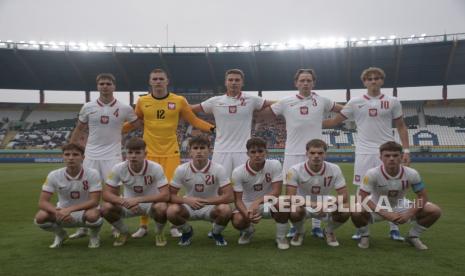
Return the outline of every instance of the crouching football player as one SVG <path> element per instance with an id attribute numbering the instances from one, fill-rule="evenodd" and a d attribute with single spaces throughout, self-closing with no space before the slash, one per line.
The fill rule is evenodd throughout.
<path id="1" fill-rule="evenodd" d="M 209 160 L 210 151 L 210 141 L 205 136 L 197 136 L 190 139 L 189 144 L 189 153 L 192 160 L 177 167 L 170 187 L 171 203 L 168 209 L 167 214 L 169 221 L 180 229 L 182 235 L 178 244 L 182 246 L 186 246 L 191 244 L 193 233 L 193 228 L 186 222 L 189 220 L 204 220 L 213 222 L 212 236 L 215 241 L 217 246 L 226 246 L 227 242 L 222 235 L 222 233 L 230 219 L 232 211 L 229 205 L 234 199 L 233 190 L 229 178 L 222 166 Z M 182 186 L 186 189 L 186 196 L 181 196 L 177 194 Z"/>
<path id="2" fill-rule="evenodd" d="M 114 166 L 106 181 L 103 194 L 104 203 L 103 206 L 103 215 L 107 221 L 111 224 L 118 230 L 120 234 L 115 240 L 113 246 L 121 246 L 125 244 L 129 236 L 128 226 L 124 224 L 123 218 L 138 216 L 147 215 L 154 219 L 155 223 L 155 232 L 156 246 L 165 246 L 167 242 L 163 233 L 163 229 L 167 220 L 166 216 L 167 204 L 169 197 L 169 185 L 162 168 L 158 163 L 145 159 L 146 155 L 146 144 L 141 138 L 133 137 L 126 144 L 127 160 Z M 124 192 L 122 197 L 120 197 L 120 186 L 124 186 Z"/>
<path id="3" fill-rule="evenodd" d="M 76 144 L 68 144 L 62 147 L 63 153 L 63 157 L 66 167 L 55 170 L 49 173 L 43 185 L 39 201 L 39 210 L 35 217 L 35 223 L 44 230 L 55 233 L 55 238 L 53 243 L 49 248 L 56 248 L 61 247 L 63 243 L 68 237 L 64 228 L 73 227 L 88 227 L 90 230 L 89 248 L 98 248 L 100 245 L 99 233 L 103 222 L 98 206 L 100 200 L 101 190 L 100 177 L 98 171 L 91 169 L 83 169 L 82 162 L 84 158 L 84 149 L 80 146 Z M 50 202 L 54 193 L 58 194 L 58 201 L 56 206 Z"/>
<path id="4" fill-rule="evenodd" d="M 290 196 L 302 196 L 311 199 L 306 204 L 311 206 L 296 206 L 295 211 L 289 214 L 290 220 L 296 229 L 296 233 L 292 238 L 290 242 L 292 246 L 300 246 L 303 244 L 305 229 L 304 224 L 306 218 L 316 218 L 327 222 L 326 228 L 323 231 L 326 241 L 329 246 L 335 247 L 339 246 L 334 231 L 349 219 L 350 213 L 347 208 L 347 212 L 341 212 L 337 209 L 342 206 L 335 205 L 336 210 L 324 210 L 325 203 L 321 202 L 330 195 L 331 190 L 335 190 L 338 197 L 342 199 L 343 207 L 348 207 L 349 196 L 344 177 L 338 165 L 325 161 L 327 146 L 325 142 L 319 139 L 313 139 L 306 144 L 306 151 L 307 161 L 301 163 L 293 166 L 289 171 L 287 177 L 286 194 Z"/>
<path id="5" fill-rule="evenodd" d="M 234 189 L 236 210 L 233 212 L 232 223 L 235 228 L 241 231 L 240 237 L 238 241 L 239 244 L 249 244 L 255 230 L 253 224 L 258 224 L 262 217 L 268 219 L 273 217 L 276 222 L 276 240 L 278 247 L 284 244 L 280 241 L 285 239 L 287 228 L 287 214 L 276 212 L 266 211 L 264 205 L 264 196 L 272 196 L 276 198 L 280 195 L 282 186 L 282 168 L 279 160 L 266 160 L 267 155 L 266 142 L 260 138 L 251 138 L 246 142 L 247 154 L 249 158 L 245 164 L 238 167 L 233 171 L 232 178 Z M 289 247 L 286 240 L 283 247 Z"/>
<path id="6" fill-rule="evenodd" d="M 428 201 L 426 190 L 418 172 L 412 168 L 406 167 L 401 165 L 402 152 L 402 146 L 395 142 L 386 142 L 380 146 L 380 157 L 383 164 L 368 171 L 363 181 L 359 194 L 363 203 L 369 195 L 370 197 L 366 204 L 373 213 L 363 209 L 359 212 L 352 212 L 352 220 L 356 227 L 360 227 L 361 238 L 358 244 L 359 247 L 364 249 L 369 248 L 369 231 L 368 224 L 385 220 L 398 224 L 396 225 L 412 222 L 412 226 L 407 236 L 406 241 L 419 250 L 426 250 L 427 246 L 420 241 L 420 235 L 435 222 L 441 216 L 441 209 L 436 205 Z M 416 200 L 413 202 L 405 198 L 407 191 L 411 188 L 416 194 Z"/>

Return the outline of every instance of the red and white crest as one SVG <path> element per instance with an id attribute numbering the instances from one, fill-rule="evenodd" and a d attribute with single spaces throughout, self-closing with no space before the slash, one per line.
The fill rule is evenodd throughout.
<path id="1" fill-rule="evenodd" d="M 373 108 L 369 109 L 369 116 L 372 117 L 376 117 L 377 115 L 377 110 L 376 108 Z"/>
<path id="2" fill-rule="evenodd" d="M 359 182 L 361 178 L 360 175 L 355 175 L 355 181 L 358 182 Z"/>
<path id="3" fill-rule="evenodd" d="M 236 113 L 237 111 L 237 106 L 229 106 L 229 113 Z"/>
<path id="4" fill-rule="evenodd" d="M 389 190 L 388 193 L 388 197 L 396 197 L 398 195 L 398 191 L 396 190 Z"/>
<path id="5" fill-rule="evenodd" d="M 80 197 L 80 192 L 78 191 L 73 191 L 70 193 L 70 197 L 73 199 L 79 199 Z"/>
<path id="6" fill-rule="evenodd" d="M 308 108 L 307 106 L 303 106 L 301 107 L 300 108 L 300 114 L 303 115 L 308 115 Z"/>
<path id="7" fill-rule="evenodd" d="M 143 191 L 143 187 L 141 186 L 134 186 L 133 189 L 135 193 L 142 193 Z"/>
<path id="8" fill-rule="evenodd" d="M 195 191 L 198 192 L 203 192 L 204 190 L 204 185 L 202 184 L 195 184 Z"/>
<path id="9" fill-rule="evenodd" d="M 255 184 L 257 185 L 253 185 L 254 192 L 255 191 L 262 191 L 263 189 L 263 185 L 261 184 Z"/>
<path id="10" fill-rule="evenodd" d="M 171 110 L 175 110 L 176 108 L 176 103 L 170 102 L 168 102 L 168 109 Z"/>
<path id="11" fill-rule="evenodd" d="M 312 186 L 311 191 L 312 194 L 319 194 L 320 192 L 320 187 L 318 186 Z"/>
<path id="12" fill-rule="evenodd" d="M 109 122 L 109 116 L 101 116 L 100 120 L 101 124 L 108 124 Z"/>

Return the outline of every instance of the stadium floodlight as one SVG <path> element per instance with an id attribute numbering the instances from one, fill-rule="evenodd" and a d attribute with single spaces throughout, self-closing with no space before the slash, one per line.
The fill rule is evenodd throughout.
<path id="1" fill-rule="evenodd" d="M 391 35 L 390 34 L 389 39 L 393 39 L 391 40 L 396 39 L 396 35 Z"/>
<path id="2" fill-rule="evenodd" d="M 251 44 L 249 43 L 251 42 L 245 41 L 241 43 L 242 47 L 247 48 L 249 48 Z"/>
<path id="3" fill-rule="evenodd" d="M 426 34 L 424 33 L 422 33 L 419 38 L 419 40 L 424 40 L 426 36 Z"/>

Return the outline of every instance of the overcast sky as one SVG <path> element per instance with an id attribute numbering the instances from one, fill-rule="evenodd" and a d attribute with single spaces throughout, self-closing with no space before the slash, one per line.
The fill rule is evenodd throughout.
<path id="1" fill-rule="evenodd" d="M 62 41 L 149 44 L 188 46 L 204 46 L 220 42 L 232 44 L 247 41 L 251 43 L 263 42 L 285 42 L 291 40 L 328 38 L 384 36 L 395 35 L 399 37 L 425 33 L 429 35 L 465 32 L 465 0 L 391 0 L 387 1 L 355 0 L 327 0 L 323 1 L 299 0 L 276 1 L 272 0 L 228 0 L 205 0 L 189 1 L 171 0 L 167 1 L 139 0 L 0 0 L 0 40 L 27 41 Z M 0 101 L 5 101 L 4 93 L 0 93 Z"/>
<path id="2" fill-rule="evenodd" d="M 465 0 L 390 0 L 386 1 L 358 0 L 326 0 L 322 1 L 302 0 L 257 0 L 209 0 L 184 1 L 176 0 L 162 1 L 150 0 L 0 0 L 0 40 L 21 40 L 86 41 L 116 43 L 116 42 L 166 45 L 166 26 L 168 25 L 168 44 L 182 46 L 203 46 L 220 42 L 224 43 L 259 42 L 284 42 L 292 39 L 334 37 L 354 37 L 385 36 L 391 35 L 406 36 L 425 33 L 429 35 L 448 33 L 465 32 Z"/>

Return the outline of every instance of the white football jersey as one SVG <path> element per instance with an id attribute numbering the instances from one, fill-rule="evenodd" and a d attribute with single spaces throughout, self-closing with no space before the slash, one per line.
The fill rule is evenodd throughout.
<path id="1" fill-rule="evenodd" d="M 280 162 L 277 160 L 266 160 L 263 170 L 255 171 L 249 166 L 249 159 L 246 163 L 234 169 L 232 176 L 232 180 L 234 191 L 243 193 L 242 200 L 245 203 L 250 203 L 258 198 L 270 193 L 272 190 L 272 183 L 284 180 L 283 179 L 282 174 L 282 168 Z"/>
<path id="2" fill-rule="evenodd" d="M 316 200 L 318 196 L 324 196 L 329 195 L 332 189 L 338 190 L 347 186 L 346 185 L 345 180 L 341 170 L 338 165 L 325 161 L 319 172 L 313 172 L 306 162 L 301 163 L 294 166 L 290 169 L 287 175 L 287 181 L 286 185 L 294 186 L 297 187 L 297 194 L 303 196 L 311 196 L 311 200 Z"/>
<path id="3" fill-rule="evenodd" d="M 66 167 L 50 171 L 42 187 L 42 191 L 47 192 L 52 194 L 57 193 L 58 197 L 57 207 L 64 208 L 82 203 L 88 201 L 90 198 L 90 193 L 97 192 L 101 192 L 102 188 L 98 171 L 90 168 L 82 168 L 76 177 L 71 177 L 66 171 Z"/>
<path id="4" fill-rule="evenodd" d="M 334 107 L 336 103 L 313 92 L 308 97 L 304 97 L 298 94 L 281 100 L 271 105 L 271 109 L 275 115 L 281 115 L 285 118 L 287 135 L 286 139 L 285 152 L 286 155 L 302 155 L 306 151 L 305 147 L 308 141 L 315 139 L 323 139 L 322 130 L 322 122 L 324 118 L 324 114 L 331 111 Z"/>
<path id="5" fill-rule="evenodd" d="M 357 126 L 357 130 L 356 153 L 363 154 L 375 154 L 379 153 L 379 146 L 388 141 L 393 141 L 394 137 L 392 129 L 392 120 L 402 117 L 402 108 L 399 100 L 395 97 L 382 94 L 377 97 L 371 97 L 367 95 L 353 98 L 347 103 L 341 111 L 341 115 L 351 120 L 354 120 Z"/>
<path id="6" fill-rule="evenodd" d="M 197 170 L 191 162 L 189 162 L 182 164 L 176 168 L 171 185 L 177 188 L 185 187 L 187 196 L 206 198 L 217 196 L 219 189 L 231 183 L 230 180 L 226 174 L 224 168 L 219 164 L 209 161 L 204 168 Z"/>
<path id="7" fill-rule="evenodd" d="M 377 204 L 380 196 L 387 196 L 391 207 L 395 207 L 404 199 L 406 194 L 411 186 L 421 183 L 421 178 L 418 172 L 414 169 L 407 167 L 401 166 L 398 175 L 392 177 L 386 172 L 383 165 L 370 169 L 368 171 L 363 180 L 363 185 L 360 186 L 360 189 L 371 194 L 373 203 Z"/>
<path id="8" fill-rule="evenodd" d="M 201 107 L 205 113 L 214 115 L 216 127 L 216 136 L 214 148 L 214 152 L 246 152 L 246 143 L 249 138 L 250 140 L 251 132 L 253 111 L 262 109 L 265 102 L 263 98 L 257 96 L 241 93 L 235 97 L 232 97 L 225 95 L 213 97 L 201 103 Z"/>
<path id="9" fill-rule="evenodd" d="M 160 188 L 168 184 L 168 181 L 161 166 L 157 163 L 146 159 L 140 172 L 136 172 L 131 169 L 129 165 L 129 161 L 125 161 L 115 165 L 106 180 L 106 184 L 115 187 L 124 186 L 124 191 L 123 196 L 128 198 L 145 196 L 159 193 L 159 188 Z"/>
<path id="10" fill-rule="evenodd" d="M 90 159 L 97 160 L 104 160 L 121 159 L 121 149 L 122 127 L 125 121 L 132 122 L 138 119 L 133 109 L 128 105 L 118 101 L 115 99 L 108 104 L 104 104 L 98 98 L 97 100 L 84 104 L 79 114 L 79 121 L 88 125 L 89 129 L 89 134 L 85 150 L 85 156 Z"/>

